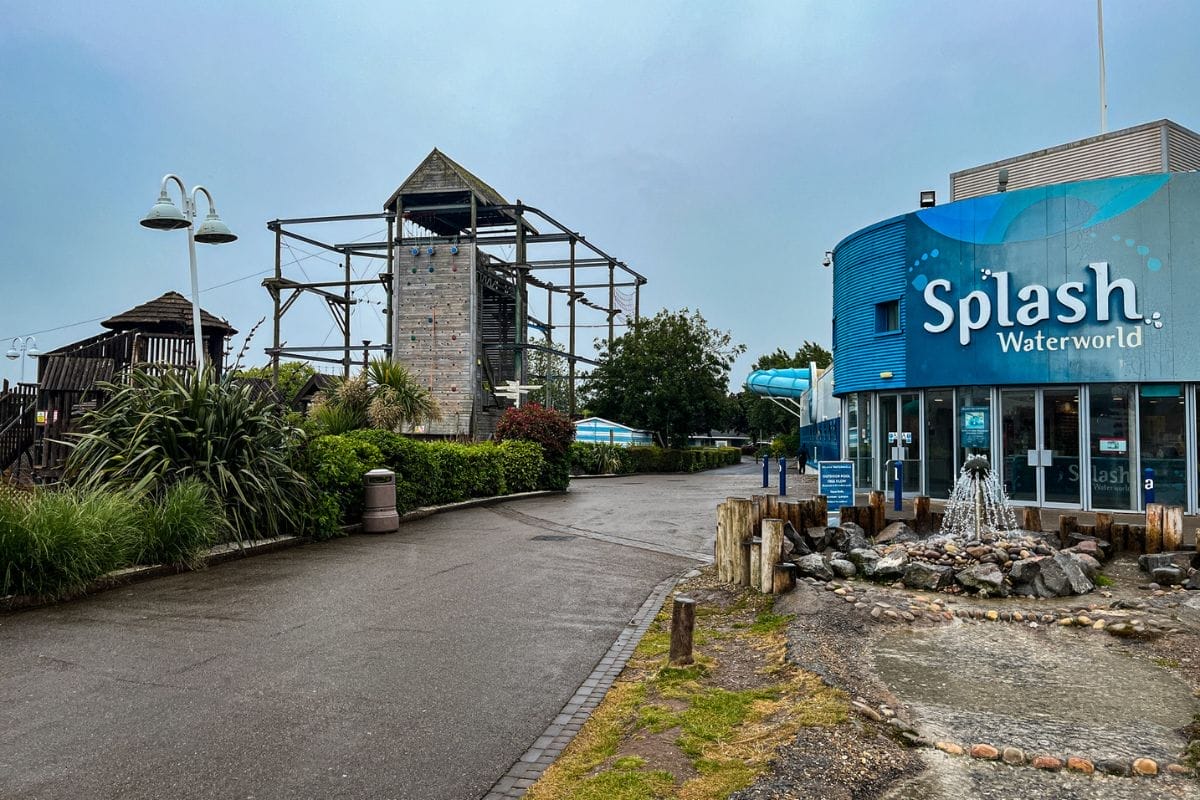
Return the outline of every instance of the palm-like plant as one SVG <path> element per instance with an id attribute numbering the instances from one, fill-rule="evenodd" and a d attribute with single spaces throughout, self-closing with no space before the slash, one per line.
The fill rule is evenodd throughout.
<path id="1" fill-rule="evenodd" d="M 368 409 L 368 417 L 373 427 L 394 432 L 402 432 L 405 426 L 414 427 L 423 423 L 442 419 L 440 409 L 436 400 L 424 386 L 420 385 L 408 370 L 398 362 L 378 358 L 370 361 L 366 375 L 373 389 L 373 396 Z"/>
<path id="2" fill-rule="evenodd" d="M 67 480 L 84 487 L 120 486 L 158 494 L 167 486 L 192 476 L 208 486 L 223 503 L 235 536 L 251 538 L 303 531 L 310 494 L 306 480 L 292 463 L 304 434 L 286 423 L 266 398 L 255 398 L 248 385 L 214 377 L 210 370 L 200 375 L 170 371 L 157 374 L 135 370 L 126 385 L 107 385 L 109 400 L 85 416 L 67 465 Z"/>

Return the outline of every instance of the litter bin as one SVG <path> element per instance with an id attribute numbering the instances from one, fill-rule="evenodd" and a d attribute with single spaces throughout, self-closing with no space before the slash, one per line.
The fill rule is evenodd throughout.
<path id="1" fill-rule="evenodd" d="M 362 527 L 364 533 L 388 533 L 398 530 L 399 518 L 396 508 L 396 499 L 395 476 L 392 471 L 384 469 L 376 469 L 367 472 L 364 478 L 364 509 Z"/>

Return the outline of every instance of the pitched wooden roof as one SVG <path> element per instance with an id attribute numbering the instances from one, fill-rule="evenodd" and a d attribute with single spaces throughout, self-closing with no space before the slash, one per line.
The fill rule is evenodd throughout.
<path id="1" fill-rule="evenodd" d="M 102 322 L 101 326 L 114 330 L 136 329 L 151 332 L 173 332 L 186 333 L 192 330 L 192 302 L 177 292 L 169 291 L 160 297 L 116 315 Z M 228 322 L 215 316 L 201 308 L 201 328 L 206 333 L 221 333 L 225 335 L 232 335 L 238 333 Z"/>
<path id="2" fill-rule="evenodd" d="M 397 198 L 406 194 L 422 194 L 461 191 L 473 191 L 480 202 L 491 205 L 507 205 L 508 201 L 489 185 L 436 148 L 435 147 L 385 203 L 385 208 L 394 208 Z"/>
<path id="3" fill-rule="evenodd" d="M 470 200 L 473 195 L 475 202 L 475 224 L 479 228 L 514 225 L 515 218 L 507 200 L 497 191 L 468 170 L 435 148 L 431 152 L 385 203 L 385 209 L 395 211 L 398 204 L 402 207 L 403 217 L 439 235 L 454 236 L 469 232 L 471 225 Z M 527 231 L 537 233 L 527 219 L 523 221 Z"/>

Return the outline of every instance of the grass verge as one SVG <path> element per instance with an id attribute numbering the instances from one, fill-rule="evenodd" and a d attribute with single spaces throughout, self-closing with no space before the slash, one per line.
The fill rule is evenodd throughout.
<path id="1" fill-rule="evenodd" d="M 666 602 L 625 669 L 594 714 L 565 751 L 526 795 L 531 800 L 666 800 L 719 800 L 752 783 L 768 766 L 778 748 L 792 739 L 800 728 L 838 725 L 847 719 L 849 707 L 845 694 L 822 683 L 817 676 L 800 670 L 785 659 L 787 617 L 773 612 L 773 598 L 737 588 L 716 585 L 709 571 L 679 589 L 697 600 L 694 665 L 680 666 L 667 664 L 671 599 Z"/>

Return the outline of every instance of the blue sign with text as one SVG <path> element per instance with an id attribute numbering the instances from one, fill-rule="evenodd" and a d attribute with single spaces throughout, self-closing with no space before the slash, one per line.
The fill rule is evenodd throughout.
<path id="1" fill-rule="evenodd" d="M 828 512 L 834 512 L 843 507 L 854 506 L 854 464 L 850 461 L 823 461 L 819 466 L 819 493 L 827 498 L 827 508 Z"/>

